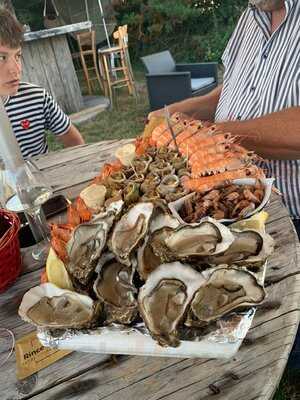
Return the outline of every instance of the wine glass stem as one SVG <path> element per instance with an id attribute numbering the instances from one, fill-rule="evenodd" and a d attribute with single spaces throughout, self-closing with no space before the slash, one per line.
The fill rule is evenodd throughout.
<path id="1" fill-rule="evenodd" d="M 42 241 L 48 241 L 49 243 L 49 230 L 48 230 L 46 218 L 41 206 L 40 207 L 36 207 L 31 210 L 26 210 L 25 214 L 30 226 L 33 235 L 35 239 L 36 243 L 38 243 Z"/>

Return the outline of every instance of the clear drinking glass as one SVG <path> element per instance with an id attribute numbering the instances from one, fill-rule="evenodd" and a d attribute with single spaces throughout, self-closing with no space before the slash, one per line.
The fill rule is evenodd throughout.
<path id="1" fill-rule="evenodd" d="M 30 160 L 26 160 L 21 166 L 13 170 L 7 170 L 2 171 L 2 202 L 5 208 L 11 211 L 24 213 L 29 224 L 36 243 L 32 253 L 33 258 L 37 260 L 42 260 L 46 255 L 49 245 L 49 232 L 47 222 L 41 206 L 52 196 L 52 190 L 50 186 L 46 184 L 46 179 L 34 162 Z"/>
<path id="2" fill-rule="evenodd" d="M 4 328 L 0 328 L 0 368 L 4 366 L 11 356 L 13 352 L 15 343 L 15 340 L 13 332 L 8 329 Z"/>

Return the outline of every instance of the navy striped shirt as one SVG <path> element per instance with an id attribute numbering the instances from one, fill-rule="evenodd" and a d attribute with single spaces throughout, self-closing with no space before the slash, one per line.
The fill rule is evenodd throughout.
<path id="1" fill-rule="evenodd" d="M 283 22 L 273 34 L 271 34 L 271 14 L 250 6 L 243 14 L 226 48 L 222 58 L 225 69 L 223 88 L 216 114 L 216 121 L 237 120 L 246 120 L 256 118 L 288 108 L 300 106 L 300 0 L 285 0 L 286 16 Z M 300 160 L 269 160 L 264 164 L 269 176 L 275 176 L 277 186 L 283 194 L 284 201 L 292 217 L 300 219 Z"/>
<path id="2" fill-rule="evenodd" d="M 17 94 L 13 96 L 9 97 L 4 100 L 4 105 L 9 117 L 14 132 L 20 147 L 23 157 L 26 158 L 42 154 L 47 153 L 48 147 L 46 137 L 46 130 L 50 131 L 57 136 L 65 134 L 70 127 L 70 119 L 61 109 L 49 93 L 44 89 L 38 86 L 28 83 L 21 82 Z"/>

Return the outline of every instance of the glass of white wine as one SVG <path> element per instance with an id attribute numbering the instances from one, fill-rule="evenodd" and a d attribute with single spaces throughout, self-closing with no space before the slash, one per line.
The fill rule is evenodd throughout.
<path id="1" fill-rule="evenodd" d="M 29 224 L 36 243 L 32 252 L 32 255 L 35 260 L 42 260 L 46 255 L 49 245 L 49 231 L 45 216 L 41 206 L 50 198 L 53 193 L 51 187 L 46 184 L 46 179 L 35 163 L 30 160 L 26 160 L 21 166 L 13 170 L 4 170 L 4 177 L 5 181 L 4 188 L 4 194 L 5 200 L 4 207 L 11 211 L 24 213 Z"/>

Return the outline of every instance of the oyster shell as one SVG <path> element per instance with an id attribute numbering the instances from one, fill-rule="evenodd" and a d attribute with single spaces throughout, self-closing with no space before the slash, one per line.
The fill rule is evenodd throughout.
<path id="1" fill-rule="evenodd" d="M 163 264 L 150 274 L 145 284 L 140 290 L 138 300 L 140 313 L 152 337 L 162 346 L 170 345 L 168 346 L 176 347 L 180 345 L 180 341 L 178 335 L 178 326 L 185 316 L 187 308 L 195 292 L 205 281 L 201 274 L 195 271 L 190 266 L 175 262 L 177 263 Z"/>
<path id="2" fill-rule="evenodd" d="M 93 288 L 97 296 L 104 304 L 104 309 L 106 316 L 105 323 L 109 324 L 113 322 L 118 323 L 127 324 L 131 323 L 137 314 L 137 303 L 135 297 L 137 290 L 134 285 L 133 282 L 134 269 L 118 262 L 112 253 L 106 253 L 100 259 L 96 269 L 98 273 L 98 277 L 95 282 Z"/>
<path id="3" fill-rule="evenodd" d="M 157 267 L 163 263 L 163 260 L 153 252 L 150 240 L 150 235 L 147 235 L 144 240 L 144 244 L 139 247 L 137 255 L 138 265 L 138 272 L 142 280 L 146 280 L 151 272 L 153 272 Z M 154 212 L 155 216 L 152 218 L 149 229 L 150 234 L 154 232 L 163 228 L 171 228 L 175 229 L 180 225 L 176 218 L 164 212 L 163 208 L 157 207 Z"/>
<path id="4" fill-rule="evenodd" d="M 119 261 L 124 264 L 129 266 L 131 264 L 129 258 L 131 253 L 145 236 L 148 230 L 150 220 L 154 207 L 152 203 L 148 202 L 149 203 L 139 203 L 135 205 L 125 214 L 121 218 L 114 227 L 111 239 L 109 243 L 110 250 L 114 253 Z"/>
<path id="5" fill-rule="evenodd" d="M 91 279 L 95 269 L 98 260 L 101 254 L 103 249 L 106 245 L 108 234 L 113 224 L 115 218 L 120 212 L 123 205 L 123 201 L 118 201 L 110 205 L 105 213 L 98 214 L 88 223 L 81 224 L 74 229 L 70 240 L 67 245 L 67 250 L 69 258 L 69 262 L 65 265 L 72 278 L 78 280 L 80 284 L 87 285 Z"/>
<path id="6" fill-rule="evenodd" d="M 197 290 L 191 303 L 187 319 L 185 323 L 188 326 L 202 326 L 203 322 L 207 323 L 213 321 L 227 313 L 232 311 L 240 307 L 257 305 L 263 301 L 265 297 L 265 292 L 263 287 L 258 282 L 255 276 L 251 273 L 247 271 L 234 268 L 220 268 L 215 270 L 210 276 L 206 284 Z"/>
<path id="7" fill-rule="evenodd" d="M 169 261 L 187 259 L 191 257 L 198 257 L 221 253 L 227 250 L 234 240 L 234 236 L 227 227 L 210 218 L 206 218 L 196 225 L 182 225 L 175 230 L 169 231 L 167 236 L 164 237 L 158 234 L 153 237 L 152 242 L 153 251 L 157 256 L 161 256 L 164 260 Z"/>
<path id="8" fill-rule="evenodd" d="M 101 303 L 93 301 L 90 297 L 67 290 L 61 289 L 50 283 L 46 283 L 29 290 L 24 296 L 18 311 L 20 316 L 23 320 L 36 326 L 56 329 L 81 328 L 90 327 L 98 317 L 101 311 Z"/>
<path id="9" fill-rule="evenodd" d="M 258 268 L 265 263 L 266 259 L 274 252 L 274 241 L 270 235 L 254 230 L 246 229 L 244 230 L 232 230 L 234 237 L 234 241 L 224 253 L 212 256 L 207 258 L 206 262 L 211 265 L 216 265 L 225 264 L 229 265 L 233 264 L 256 268 Z"/>

